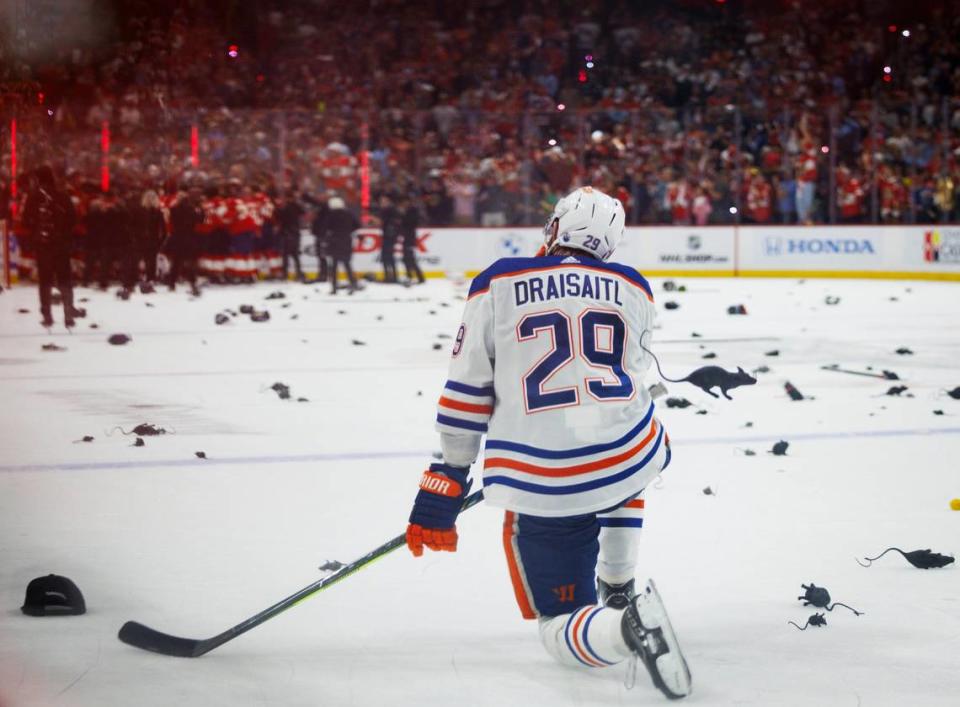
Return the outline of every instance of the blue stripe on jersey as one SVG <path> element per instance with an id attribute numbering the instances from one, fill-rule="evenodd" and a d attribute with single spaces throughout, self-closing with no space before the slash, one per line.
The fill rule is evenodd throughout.
<path id="1" fill-rule="evenodd" d="M 552 266 L 561 264 L 568 256 L 550 256 L 547 257 L 503 258 L 496 261 L 485 270 L 475 277 L 471 284 L 468 296 L 489 288 L 491 280 L 498 276 L 504 276 L 516 272 L 533 269 L 547 269 Z M 613 263 L 597 260 L 584 255 L 580 260 L 583 265 L 587 267 L 611 271 L 620 275 L 642 288 L 653 299 L 652 289 L 647 280 L 634 268 L 620 263 Z"/>
<path id="2" fill-rule="evenodd" d="M 603 262 L 602 265 L 606 268 L 618 273 L 639 286 L 653 299 L 652 289 L 648 281 L 633 267 L 618 263 Z"/>
<path id="3" fill-rule="evenodd" d="M 602 527 L 628 527 L 643 528 L 643 518 L 598 518 L 598 524 Z"/>
<path id="4" fill-rule="evenodd" d="M 488 428 L 487 424 L 465 420 L 438 414 L 436 419 L 439 424 L 460 428 L 482 433 L 486 433 Z"/>
<path id="5" fill-rule="evenodd" d="M 487 440 L 485 449 L 499 449 L 516 452 L 544 459 L 566 459 L 605 452 L 624 445 L 646 428 L 653 414 L 654 406 L 652 402 L 645 415 L 637 425 L 620 438 L 612 442 L 593 445 L 567 450 L 551 450 L 500 440 Z"/>
<path id="6" fill-rule="evenodd" d="M 487 289 L 493 277 L 544 265 L 551 259 L 543 258 L 500 258 L 473 279 L 469 290 L 468 297 L 478 291 Z"/>
<path id="7" fill-rule="evenodd" d="M 445 388 L 459 393 L 480 397 L 494 397 L 494 390 L 493 386 L 479 387 L 472 386 L 454 381 L 448 380 L 445 385 Z"/>
<path id="8" fill-rule="evenodd" d="M 582 631 L 584 645 L 592 657 L 596 660 L 606 665 L 614 665 L 615 663 L 606 660 L 600 657 L 592 648 L 588 639 L 590 623 L 595 616 L 603 610 L 601 607 L 597 609 L 593 610 L 587 618 Z"/>
<path id="9" fill-rule="evenodd" d="M 490 476 L 484 478 L 484 486 L 499 484 L 529 492 L 547 495 L 566 495 L 589 491 L 619 482 L 628 478 L 645 466 L 653 457 L 658 450 L 662 440 L 664 431 L 661 426 L 652 448 L 639 463 L 613 475 L 595 480 L 567 486 L 555 487 L 523 481 L 504 476 Z"/>

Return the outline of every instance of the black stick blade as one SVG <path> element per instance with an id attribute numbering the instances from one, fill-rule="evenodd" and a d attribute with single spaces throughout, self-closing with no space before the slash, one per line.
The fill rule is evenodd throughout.
<path id="1" fill-rule="evenodd" d="M 118 635 L 119 640 L 129 645 L 142 649 L 165 655 L 179 657 L 196 657 L 206 652 L 203 645 L 205 641 L 178 637 L 160 632 L 134 621 L 128 621 L 121 628 Z"/>

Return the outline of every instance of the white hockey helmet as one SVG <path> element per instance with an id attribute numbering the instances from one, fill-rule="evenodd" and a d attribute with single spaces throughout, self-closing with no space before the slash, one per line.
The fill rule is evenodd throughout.
<path id="1" fill-rule="evenodd" d="M 607 260 L 616 248 L 624 235 L 625 213 L 621 202 L 588 185 L 577 189 L 558 201 L 544 229 L 546 252 L 548 256 L 555 247 L 566 247 L 586 252 L 601 260 Z"/>

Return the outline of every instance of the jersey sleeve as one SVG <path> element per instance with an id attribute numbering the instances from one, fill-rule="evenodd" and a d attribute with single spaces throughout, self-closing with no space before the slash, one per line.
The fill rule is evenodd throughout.
<path id="1" fill-rule="evenodd" d="M 487 424 L 495 406 L 494 383 L 494 363 L 493 300 L 488 290 L 471 296 L 466 305 L 462 322 L 454 342 L 447 380 L 438 402 L 436 426 L 441 433 L 461 435 L 479 435 L 487 432 Z"/>
<path id="2" fill-rule="evenodd" d="M 636 319 L 632 326 L 636 331 L 637 347 L 636 359 L 632 363 L 632 369 L 638 376 L 638 380 L 643 381 L 646 377 L 653 363 L 653 359 L 649 351 L 652 351 L 654 326 L 657 318 L 657 312 L 652 289 L 645 277 L 631 266 L 618 266 L 621 272 L 627 273 L 631 280 L 638 285 L 644 296 L 639 299 Z"/>

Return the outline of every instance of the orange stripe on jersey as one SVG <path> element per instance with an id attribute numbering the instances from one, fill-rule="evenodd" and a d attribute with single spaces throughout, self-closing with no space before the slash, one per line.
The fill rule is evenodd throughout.
<path id="1" fill-rule="evenodd" d="M 492 405 L 486 405 L 467 403 L 441 396 L 438 403 L 440 406 L 465 412 L 483 414 L 491 414 L 493 410 Z"/>
<path id="2" fill-rule="evenodd" d="M 626 283 L 635 287 L 641 290 L 650 302 L 654 301 L 652 295 L 648 292 L 640 285 L 622 274 L 617 272 L 581 263 L 574 263 L 568 264 L 561 263 L 553 265 L 534 267 L 495 275 L 490 278 L 490 284 L 495 280 L 507 277 L 514 277 L 536 272 L 557 269 L 563 269 L 580 268 L 603 273 L 607 275 L 620 278 Z M 489 284 L 486 288 L 470 293 L 467 299 L 471 299 L 476 296 L 489 292 Z"/>
<path id="3" fill-rule="evenodd" d="M 656 436 L 658 428 L 655 420 L 648 434 L 638 444 L 627 450 L 614 456 L 582 464 L 565 467 L 553 468 L 539 466 L 525 462 L 501 457 L 493 457 L 485 459 L 484 468 L 508 468 L 540 476 L 555 478 L 561 478 L 583 474 L 608 468 L 627 460 L 634 456 Z"/>
<path id="4" fill-rule="evenodd" d="M 510 576 L 516 599 L 524 619 L 537 619 L 537 614 L 527 593 L 519 565 L 519 559 L 516 555 L 513 542 L 514 536 L 514 526 L 516 522 L 516 514 L 507 510 L 504 517 L 503 532 L 503 543 Z"/>
<path id="5" fill-rule="evenodd" d="M 594 607 L 588 606 L 583 609 L 581 614 L 574 624 L 572 630 L 572 642 L 581 659 L 590 665 L 596 667 L 605 667 L 603 663 L 598 662 L 589 655 L 580 644 L 578 636 L 580 626 L 586 617 Z"/>
<path id="6" fill-rule="evenodd" d="M 624 504 L 624 508 L 644 509 L 645 505 L 644 499 L 634 499 Z"/>

